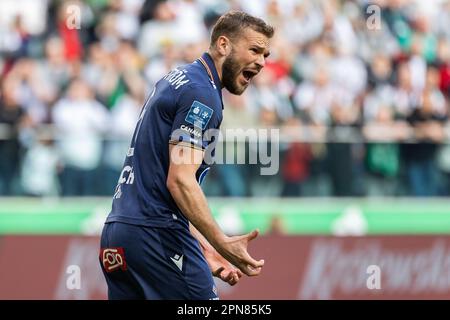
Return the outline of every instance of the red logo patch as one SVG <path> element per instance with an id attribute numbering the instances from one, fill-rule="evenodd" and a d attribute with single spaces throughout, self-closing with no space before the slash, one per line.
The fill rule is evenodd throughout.
<path id="1" fill-rule="evenodd" d="M 127 270 L 127 267 L 125 259 L 124 251 L 122 247 L 118 247 L 120 248 L 102 248 L 100 252 L 100 258 L 102 262 L 104 270 L 109 273 L 114 271 L 118 269 L 125 271 Z"/>

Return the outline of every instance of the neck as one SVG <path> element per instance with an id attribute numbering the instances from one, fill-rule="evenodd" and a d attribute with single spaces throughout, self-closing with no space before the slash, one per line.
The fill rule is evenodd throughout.
<path id="1" fill-rule="evenodd" d="M 216 52 L 215 50 L 210 48 L 207 52 L 212 58 L 213 61 L 220 80 L 222 86 L 223 88 L 222 73 L 222 66 L 225 59 L 225 57 L 223 57 Z"/>

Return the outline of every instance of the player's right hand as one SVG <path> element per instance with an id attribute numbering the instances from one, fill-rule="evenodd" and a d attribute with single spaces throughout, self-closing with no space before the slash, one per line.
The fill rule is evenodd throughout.
<path id="1" fill-rule="evenodd" d="M 227 237 L 225 241 L 219 250 L 222 256 L 248 276 L 255 276 L 259 275 L 261 271 L 264 264 L 264 260 L 262 259 L 258 261 L 251 257 L 247 251 L 248 243 L 259 235 L 259 230 L 255 230 L 245 235 Z"/>

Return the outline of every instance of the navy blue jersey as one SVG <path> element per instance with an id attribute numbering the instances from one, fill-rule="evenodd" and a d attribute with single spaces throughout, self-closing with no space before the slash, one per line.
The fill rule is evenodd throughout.
<path id="1" fill-rule="evenodd" d="M 158 82 L 145 104 L 138 120 L 113 199 L 112 210 L 107 219 L 106 223 L 113 222 L 120 222 L 144 226 L 179 228 L 188 228 L 188 221 L 178 208 L 166 185 L 169 166 L 169 143 L 175 144 L 179 143 L 186 144 L 194 148 L 211 148 L 210 141 L 203 139 L 205 131 L 219 128 L 222 120 L 222 113 L 223 107 L 220 81 L 212 59 L 206 52 L 193 63 L 173 70 Z M 210 166 L 203 161 L 196 174 L 197 179 L 200 184 Z"/>

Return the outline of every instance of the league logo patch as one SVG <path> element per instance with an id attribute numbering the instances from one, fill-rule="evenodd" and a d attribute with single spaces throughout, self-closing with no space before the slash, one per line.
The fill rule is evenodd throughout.
<path id="1" fill-rule="evenodd" d="M 212 116 L 213 112 L 213 110 L 207 106 L 197 101 L 194 101 L 185 119 L 185 121 L 189 123 L 194 125 L 196 127 L 200 127 L 201 125 L 201 129 L 204 130 Z"/>
<path id="2" fill-rule="evenodd" d="M 126 261 L 125 260 L 124 251 L 122 247 L 118 247 L 120 248 L 102 248 L 100 252 L 100 258 L 102 262 L 105 271 L 109 273 L 114 271 L 118 269 L 121 269 L 122 271 L 126 271 L 127 269 Z"/>

